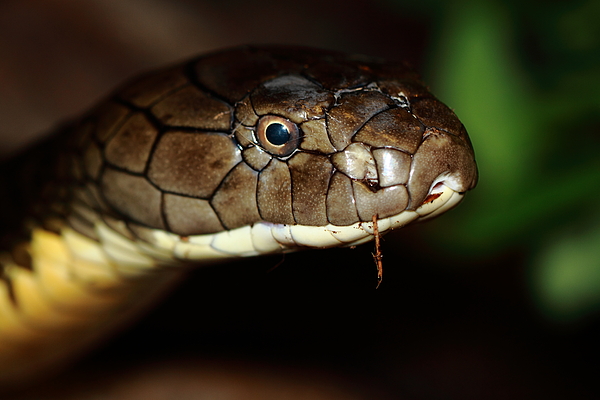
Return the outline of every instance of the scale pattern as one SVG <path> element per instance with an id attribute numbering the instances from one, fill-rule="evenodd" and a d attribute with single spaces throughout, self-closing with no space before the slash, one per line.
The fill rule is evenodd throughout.
<path id="1" fill-rule="evenodd" d="M 371 220 L 374 213 L 382 218 L 397 214 L 405 209 L 414 210 L 426 199 L 433 179 L 444 172 L 458 174 L 460 181 L 456 190 L 463 193 L 475 185 L 477 175 L 472 149 L 464 127 L 452 111 L 432 96 L 409 69 L 402 65 L 390 66 L 375 59 L 299 48 L 275 47 L 246 47 L 211 55 L 143 77 L 122 89 L 80 121 L 70 132 L 69 151 L 63 152 L 55 179 L 47 182 L 49 192 L 64 196 L 57 204 L 74 204 L 65 212 L 71 226 L 90 237 L 95 237 L 92 227 L 98 217 L 128 221 L 127 237 L 146 227 L 161 229 L 184 236 L 213 233 L 264 221 L 275 223 L 320 226 L 328 224 L 345 225 Z M 278 115 L 298 125 L 301 135 L 297 148 L 291 156 L 279 157 L 266 151 L 256 139 L 256 123 L 264 115 Z"/>
<path id="2" fill-rule="evenodd" d="M 238 48 L 211 54 L 146 75 L 116 91 L 97 107 L 40 145 L 6 165 L 0 184 L 4 252 L 0 254 L 0 382 L 46 370 L 58 360 L 64 360 L 115 327 L 176 280 L 186 259 L 198 262 L 313 247 L 328 247 L 356 244 L 372 239 L 374 215 L 380 222 L 380 233 L 453 207 L 478 181 L 473 150 L 464 126 L 449 108 L 437 100 L 406 65 L 391 65 L 374 58 L 296 47 L 263 46 Z M 271 141 L 267 128 L 273 123 L 291 134 L 283 145 Z"/>

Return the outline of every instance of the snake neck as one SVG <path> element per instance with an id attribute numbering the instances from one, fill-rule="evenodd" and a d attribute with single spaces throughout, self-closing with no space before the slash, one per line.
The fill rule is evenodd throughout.
<path id="1" fill-rule="evenodd" d="M 74 229 L 69 221 L 77 217 L 77 202 L 67 184 L 77 183 L 75 177 L 60 171 L 65 156 L 59 151 L 67 139 L 66 134 L 60 134 L 37 144 L 35 148 L 4 163 L 0 168 L 0 292 L 0 387 L 14 384 L 66 362 L 95 344 L 99 338 L 129 322 L 142 309 L 147 307 L 182 276 L 183 270 L 161 269 L 155 260 L 137 253 L 137 257 L 127 256 L 130 247 L 125 239 L 113 233 L 112 246 L 107 251 L 105 244 Z"/>

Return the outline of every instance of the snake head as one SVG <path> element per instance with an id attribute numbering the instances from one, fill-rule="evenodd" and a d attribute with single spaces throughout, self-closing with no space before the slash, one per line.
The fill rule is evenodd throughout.
<path id="1" fill-rule="evenodd" d="M 457 198 L 475 185 L 477 173 L 472 149 L 464 127 L 452 111 L 430 95 L 426 95 L 423 88 L 415 94 L 415 85 L 408 85 L 388 79 L 374 80 L 353 88 L 324 88 L 308 78 L 293 74 L 280 76 L 262 84 L 238 104 L 236 110 L 236 139 L 242 146 L 245 163 L 258 172 L 258 209 L 262 217 L 271 222 L 295 225 L 324 226 L 328 224 L 343 226 L 372 221 L 374 214 L 379 218 L 391 217 L 406 211 L 417 211 L 421 215 L 433 213 L 445 198 L 439 199 L 444 191 L 457 192 Z M 282 191 L 290 194 L 283 196 Z"/>
<path id="2" fill-rule="evenodd" d="M 80 164 L 79 181 L 94 198 L 86 202 L 101 215 L 102 222 L 126 236 L 173 249 L 178 258 L 201 258 L 209 254 L 248 255 L 291 250 L 301 247 L 328 247 L 355 244 L 372 239 L 374 216 L 382 232 L 436 215 L 455 206 L 478 181 L 473 149 L 464 126 L 450 109 L 430 94 L 413 71 L 402 64 L 389 64 L 373 58 L 305 48 L 264 46 L 235 48 L 201 57 L 184 64 L 143 77 L 122 89 L 84 120 L 73 137 L 92 137 L 74 140 L 80 147 L 75 149 Z M 202 244 L 211 248 L 202 254 L 191 247 Z"/>

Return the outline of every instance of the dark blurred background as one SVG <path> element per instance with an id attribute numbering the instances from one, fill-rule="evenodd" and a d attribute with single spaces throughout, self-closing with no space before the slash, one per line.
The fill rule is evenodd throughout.
<path id="1" fill-rule="evenodd" d="M 355 1 L 127 0 L 4 0 L 0 2 L 0 153 L 8 155 L 69 117 L 80 114 L 132 74 L 214 49 L 245 43 L 295 43 L 410 61 L 422 74 L 434 93 L 458 113 L 471 135 L 480 169 L 480 184 L 457 209 L 433 222 L 392 233 L 384 240 L 384 281 L 377 291 L 371 244 L 359 248 L 289 254 L 274 271 L 281 258 L 262 258 L 194 271 L 183 285 L 149 315 L 68 370 L 15 396 L 35 399 L 297 399 L 554 399 L 600 399 L 597 339 L 600 334 L 600 188 L 600 1 L 457 1 L 359 0 Z"/>

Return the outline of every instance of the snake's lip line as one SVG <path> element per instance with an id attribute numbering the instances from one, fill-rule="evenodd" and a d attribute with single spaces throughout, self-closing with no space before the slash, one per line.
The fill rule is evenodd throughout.
<path id="1" fill-rule="evenodd" d="M 209 235 L 188 236 L 184 241 L 177 235 L 158 230 L 154 231 L 155 245 L 171 252 L 174 258 L 190 261 L 198 261 L 206 259 L 216 261 L 223 258 L 242 257 L 287 252 L 305 248 L 321 248 L 354 246 L 372 240 L 374 233 L 372 220 L 347 226 L 339 226 L 330 224 L 323 226 L 288 225 L 263 222 Z M 461 201 L 463 194 L 445 186 L 437 187 L 432 193 L 439 194 L 434 200 L 422 205 L 415 210 L 405 210 L 396 215 L 376 220 L 380 234 L 399 228 L 417 220 L 429 219 L 454 207 Z"/>
<path id="2" fill-rule="evenodd" d="M 148 241 L 127 238 L 113 230 L 100 220 L 94 225 L 100 242 L 90 239 L 69 228 L 63 229 L 62 236 L 66 245 L 74 259 L 97 264 L 111 265 L 120 274 L 135 276 L 146 273 L 160 266 L 180 267 L 182 263 L 208 264 L 235 258 L 288 252 L 308 248 L 346 247 L 358 245 L 374 239 L 374 221 L 359 222 L 348 226 L 339 226 L 331 224 L 324 226 L 289 225 L 261 222 L 227 231 L 216 233 L 183 237 L 161 230 L 152 230 Z M 441 182 L 436 182 L 429 193 L 437 195 L 415 210 L 405 210 L 394 216 L 377 219 L 378 233 L 382 234 L 413 222 L 431 218 L 454 207 L 462 200 L 464 193 L 456 191 Z"/>

